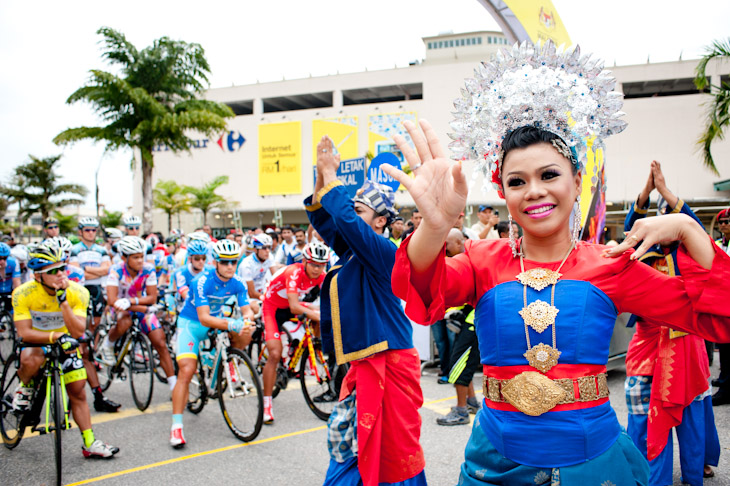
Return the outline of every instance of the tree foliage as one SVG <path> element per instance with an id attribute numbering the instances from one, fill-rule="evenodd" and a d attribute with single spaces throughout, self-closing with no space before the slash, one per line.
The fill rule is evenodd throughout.
<path id="1" fill-rule="evenodd" d="M 228 183 L 229 179 L 228 175 L 221 175 L 206 183 L 202 187 L 185 186 L 183 191 L 192 196 L 190 206 L 200 210 L 203 215 L 203 224 L 207 224 L 207 214 L 211 209 L 224 207 L 232 202 L 214 192 L 222 185 Z"/>
<path id="2" fill-rule="evenodd" d="M 712 45 L 705 48 L 705 53 L 700 60 L 696 68 L 695 85 L 700 91 L 710 87 L 712 99 L 708 106 L 708 113 L 705 129 L 697 142 L 701 149 L 705 165 L 715 174 L 719 176 L 711 151 L 711 146 L 714 140 L 724 140 L 725 132 L 730 123 L 730 82 L 722 82 L 720 86 L 712 85 L 706 73 L 708 65 L 713 59 L 719 59 L 730 60 L 730 38 L 714 41 Z"/>
<path id="3" fill-rule="evenodd" d="M 44 221 L 52 211 L 59 208 L 84 204 L 84 198 L 88 191 L 84 186 L 78 184 L 62 183 L 57 167 L 62 155 L 40 158 L 29 154 L 30 161 L 16 167 L 9 183 L 0 189 L 0 193 L 12 201 L 19 204 L 19 218 L 25 219 L 35 213 L 40 213 Z"/>
<path id="4" fill-rule="evenodd" d="M 59 235 L 71 235 L 76 233 L 78 229 L 78 219 L 76 215 L 65 215 L 57 211 L 54 213 L 54 217 L 58 220 L 59 226 Z"/>
<path id="5" fill-rule="evenodd" d="M 110 64 L 120 68 L 119 75 L 100 70 L 91 70 L 88 82 L 69 96 L 67 103 L 88 102 L 102 121 L 102 126 L 69 128 L 55 137 L 54 143 L 68 144 L 87 139 L 106 144 L 106 150 L 137 149 L 141 155 L 144 232 L 152 231 L 151 211 L 152 205 L 152 170 L 154 166 L 154 147 L 163 145 L 174 152 L 188 151 L 192 141 L 186 134 L 193 131 L 211 136 L 226 129 L 226 118 L 234 116 L 232 110 L 224 104 L 199 98 L 208 84 L 209 67 L 203 48 L 199 44 L 173 40 L 167 37 L 155 40 L 152 45 L 140 51 L 120 32 L 107 27 L 103 27 L 96 32 L 102 36 L 103 58 Z"/>
<path id="6" fill-rule="evenodd" d="M 185 191 L 185 187 L 178 185 L 174 180 L 159 180 L 153 190 L 153 198 L 154 206 L 166 213 L 168 217 L 168 235 L 172 228 L 172 216 L 183 212 L 188 212 L 191 207 L 191 201 L 189 196 Z"/>
<path id="7" fill-rule="evenodd" d="M 104 208 L 103 214 L 100 218 L 100 224 L 105 228 L 116 228 L 122 224 L 122 219 L 123 213 L 120 211 L 109 211 Z"/>

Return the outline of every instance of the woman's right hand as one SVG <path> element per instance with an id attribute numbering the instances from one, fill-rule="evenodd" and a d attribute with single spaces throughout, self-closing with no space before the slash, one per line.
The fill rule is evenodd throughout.
<path id="1" fill-rule="evenodd" d="M 413 122 L 405 121 L 404 125 L 415 145 L 415 152 L 402 136 L 395 136 L 394 141 L 403 154 L 415 178 L 411 177 L 395 167 L 384 165 L 382 170 L 398 181 L 407 189 L 423 217 L 420 229 L 425 226 L 424 230 L 435 233 L 445 238 L 465 207 L 468 191 L 468 187 L 460 165 L 454 163 L 447 158 L 432 126 L 425 120 L 419 121 L 423 134 Z"/>

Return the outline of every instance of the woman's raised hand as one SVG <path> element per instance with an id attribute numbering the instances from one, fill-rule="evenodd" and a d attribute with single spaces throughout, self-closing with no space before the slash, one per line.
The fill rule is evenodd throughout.
<path id="1" fill-rule="evenodd" d="M 415 178 L 411 177 L 395 167 L 384 165 L 382 170 L 401 183 L 407 189 L 423 217 L 422 224 L 430 230 L 445 236 L 455 223 L 466 204 L 468 189 L 460 164 L 455 164 L 447 158 L 434 130 L 426 120 L 419 121 L 423 134 L 415 124 L 409 121 L 404 122 L 404 126 L 413 140 L 416 150 L 414 151 L 402 136 L 395 136 L 394 141 L 403 154 Z"/>

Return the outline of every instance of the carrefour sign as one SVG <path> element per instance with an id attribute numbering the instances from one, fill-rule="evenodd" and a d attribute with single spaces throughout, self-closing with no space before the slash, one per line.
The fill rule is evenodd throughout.
<path id="1" fill-rule="evenodd" d="M 220 136 L 214 143 L 219 146 L 222 151 L 227 152 L 237 152 L 245 144 L 246 140 L 240 132 L 231 130 L 227 133 Z M 207 138 L 200 139 L 190 139 L 189 148 L 193 150 L 200 149 L 204 149 L 211 145 L 211 140 Z M 161 152 L 171 150 L 165 144 L 158 144 L 153 149 L 154 152 Z"/>

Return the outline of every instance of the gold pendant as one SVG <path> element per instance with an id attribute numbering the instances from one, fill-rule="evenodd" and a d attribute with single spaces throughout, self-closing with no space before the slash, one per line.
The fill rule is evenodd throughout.
<path id="1" fill-rule="evenodd" d="M 537 268 L 522 272 L 516 276 L 522 285 L 526 285 L 537 291 L 539 291 L 550 285 L 555 285 L 562 276 L 562 274 L 543 268 Z"/>
<path id="2" fill-rule="evenodd" d="M 558 363 L 558 359 L 561 354 L 559 350 L 543 343 L 541 343 L 529 349 L 524 355 L 527 359 L 529 364 L 533 367 L 544 373 L 545 373 Z"/>
<path id="3" fill-rule="evenodd" d="M 533 328 L 536 332 L 541 333 L 549 326 L 554 325 L 556 317 L 559 311 L 556 307 L 541 300 L 536 300 L 520 311 L 519 312 L 526 324 Z"/>

